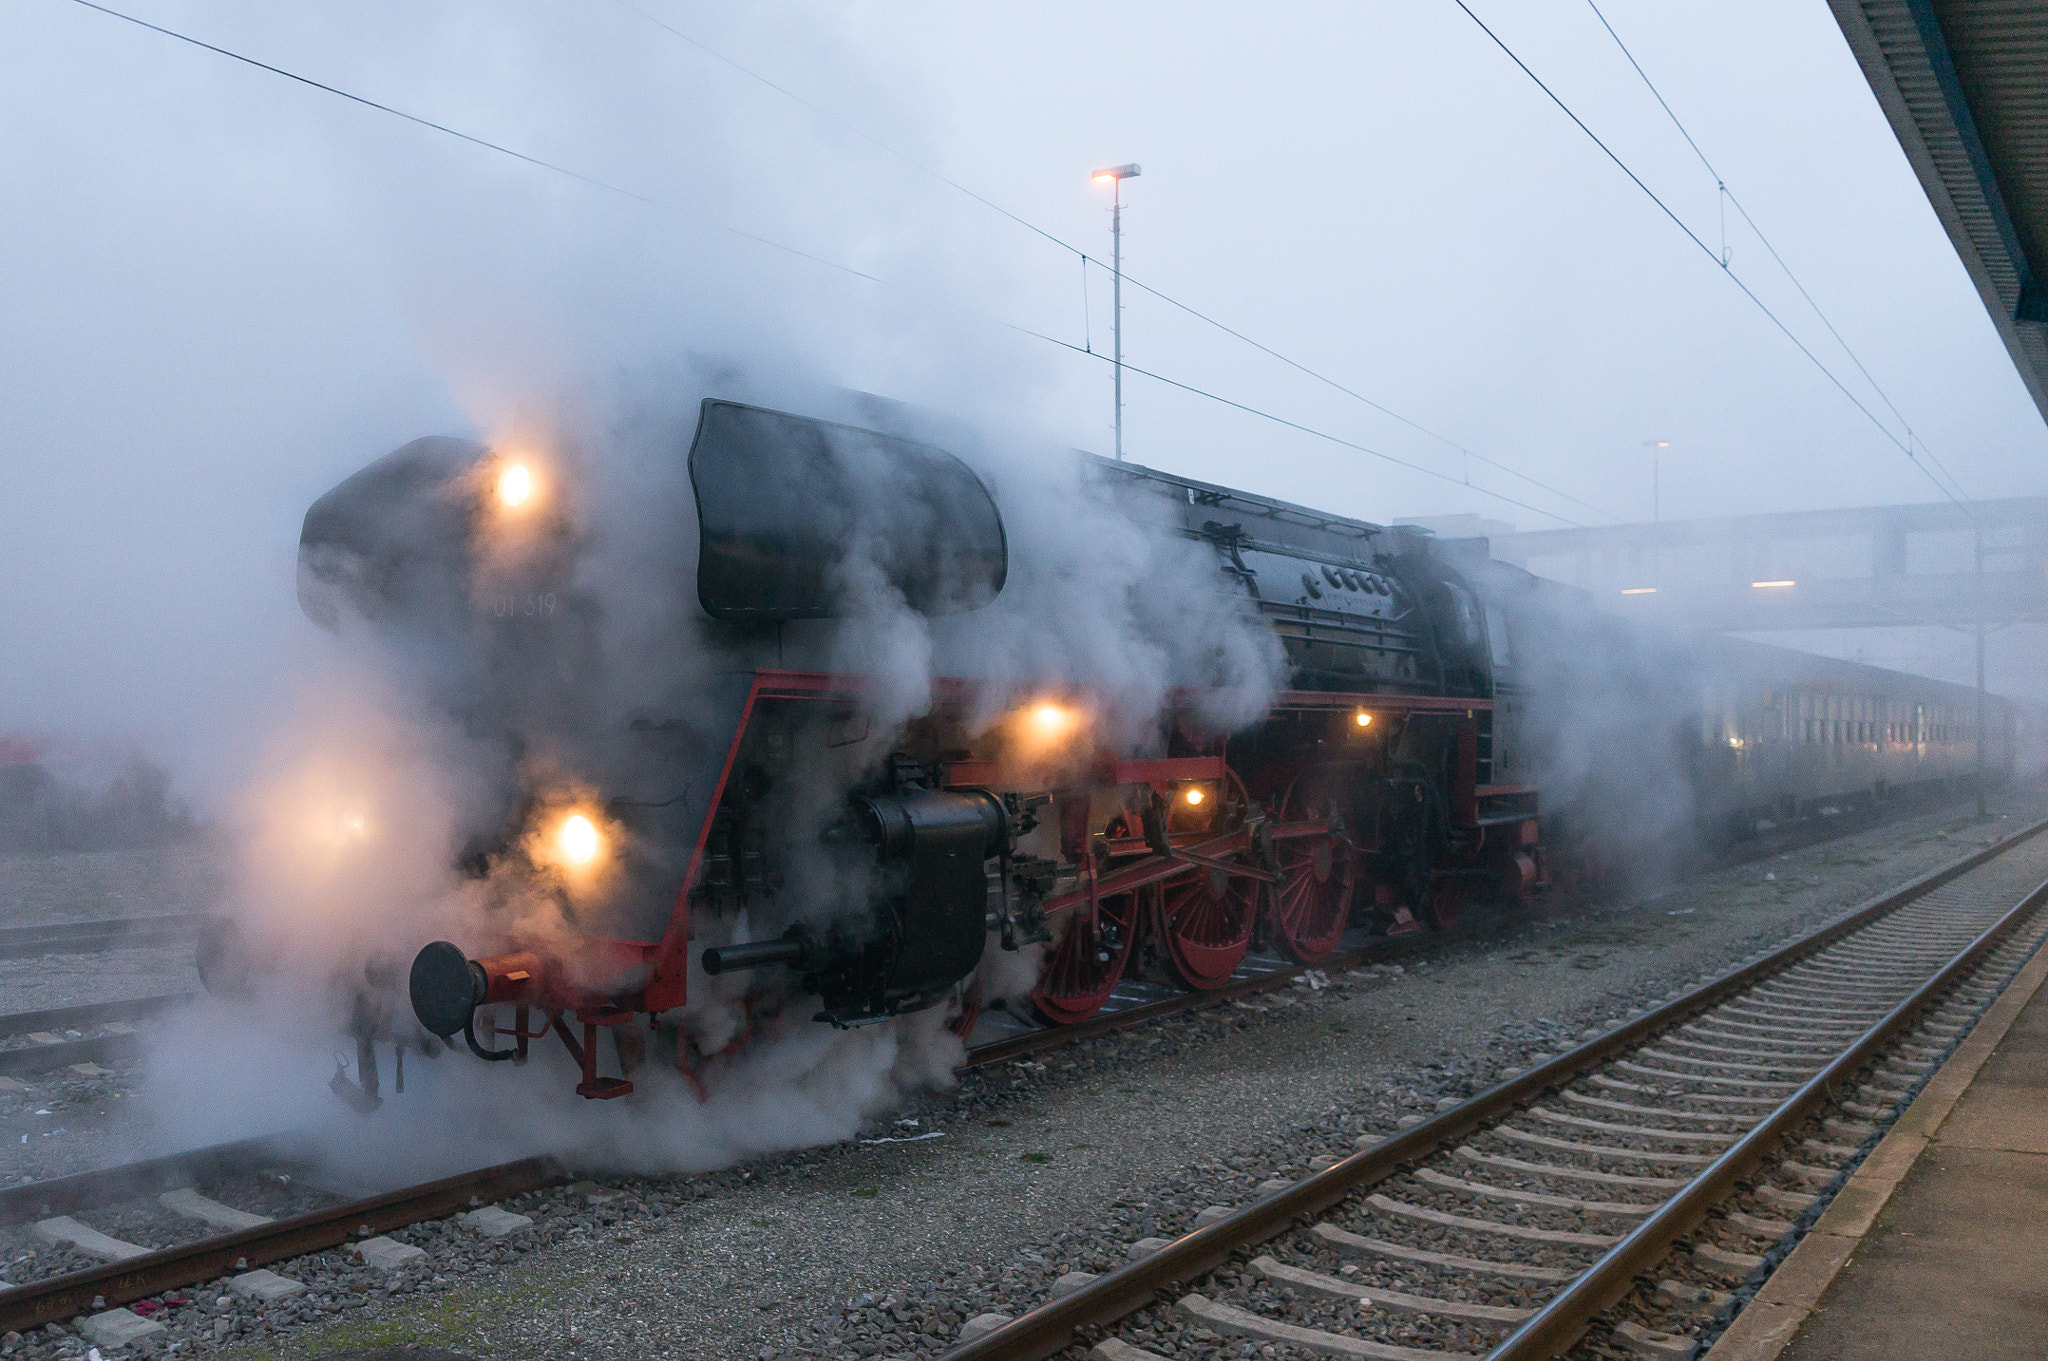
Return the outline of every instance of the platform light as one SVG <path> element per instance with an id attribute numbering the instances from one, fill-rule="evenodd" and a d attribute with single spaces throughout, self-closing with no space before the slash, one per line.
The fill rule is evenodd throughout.
<path id="1" fill-rule="evenodd" d="M 1657 593 L 1658 587 L 1635 587 L 1633 588 L 1623 588 L 1620 593 L 1624 595 L 1644 595 Z"/>
<path id="2" fill-rule="evenodd" d="M 1792 580 L 1770 580 L 1766 581 L 1755 581 L 1751 583 L 1752 589 L 1782 589 L 1794 587 L 1796 583 Z"/>
<path id="3" fill-rule="evenodd" d="M 508 507 L 515 508 L 521 506 L 531 498 L 534 486 L 532 473 L 524 464 L 514 463 L 507 467 L 500 473 L 497 483 L 497 493 L 502 503 Z"/>
<path id="4" fill-rule="evenodd" d="M 601 837 L 595 825 L 583 814 L 573 814 L 562 824 L 558 837 L 560 848 L 564 856 L 574 864 L 588 864 L 597 854 L 601 845 Z"/>

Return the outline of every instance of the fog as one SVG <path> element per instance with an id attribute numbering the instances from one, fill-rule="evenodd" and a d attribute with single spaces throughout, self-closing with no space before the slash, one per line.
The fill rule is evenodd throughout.
<path id="1" fill-rule="evenodd" d="M 465 919 L 447 853 L 470 782 L 448 734 L 413 724 L 434 702 L 416 669 L 378 664 L 299 612 L 294 561 L 305 507 L 345 475 L 418 435 L 442 434 L 615 459 L 588 508 L 614 527 L 585 580 L 628 595 L 686 545 L 686 510 L 647 498 L 699 392 L 675 375 L 744 374 L 748 394 L 874 392 L 987 433 L 1021 546 L 1012 589 L 972 627 L 871 610 L 845 663 L 900 671 L 897 721 L 929 697 L 930 671 L 959 659 L 1002 680 L 1116 681 L 1145 715 L 1174 677 L 1176 647 L 1213 645 L 1228 627 L 1179 590 L 1125 598 L 1129 618 L 1065 584 L 1084 551 L 1117 580 L 1193 579 L 1191 560 L 1061 499 L 1064 475 L 1019 451 L 1111 447 L 1108 274 L 960 187 L 1098 258 L 1108 256 L 1107 193 L 1087 172 L 1127 160 L 1125 261 L 1133 276 L 1400 413 L 1350 398 L 1143 291 L 1127 288 L 1126 337 L 1129 377 L 1125 451 L 1137 462 L 1370 520 L 1472 512 L 1530 528 L 1650 514 L 1646 441 L 1665 441 L 1660 512 L 1667 518 L 1934 499 L 1914 468 L 1453 4 L 1251 10 L 1221 5 L 1038 6 L 369 2 L 339 10 L 135 0 L 135 15 L 533 158 L 526 161 L 62 0 L 26 0 L 0 16 L 0 241 L 13 265 L 0 335 L 0 436 L 10 513 L 0 543 L 0 730 L 121 772 L 132 749 L 173 772 L 155 804 L 239 830 L 244 900 L 340 903 L 337 941 L 275 987 L 317 991 L 324 967 L 432 891 L 448 898 L 414 932 Z M 2045 430 L 1825 8 L 1740 3 L 1700 13 L 1616 0 L 1606 12 L 1879 382 L 1974 496 L 2037 494 Z M 901 1088 L 944 1079 L 958 1046 L 929 1016 L 850 1040 L 819 1030 L 753 1056 L 761 1070 L 703 1109 L 671 1074 L 660 1110 L 688 1118 L 657 1148 L 547 1087 L 570 1110 L 518 1132 L 519 1148 L 594 1136 L 607 1160 L 701 1166 L 786 1142 L 842 1137 Z M 1583 3 L 1474 6 L 1701 236 L 1722 247 L 1717 190 Z M 191 1012 L 167 1042 L 209 1050 L 214 1075 L 290 1073 L 243 1123 L 323 1103 L 333 1017 L 274 995 L 275 1028 L 239 1026 L 221 1002 Z M 266 838 L 301 802 L 359 797 L 343 754 L 373 766 L 395 850 L 366 878 Z M 1752 236 L 1729 229 L 1729 265 L 1841 374 L 1853 372 Z M 510 1075 L 442 1063 L 411 1120 L 458 1108 L 486 1128 Z M 1274 681 L 1263 633 L 1233 660 L 1241 719 Z M 642 598 L 645 637 L 609 639 L 611 659 L 656 656 L 670 607 Z M 1842 638 L 1895 665 L 1953 675 L 1955 639 L 1916 642 L 1918 663 Z M 170 1137 L 218 1137 L 220 1111 L 172 1099 Z M 228 1016 L 236 1046 L 197 1045 Z"/>
<path id="2" fill-rule="evenodd" d="M 289 591 L 293 539 L 304 505 L 345 471 L 421 432 L 464 433 L 581 375 L 665 361 L 708 344 L 802 358 L 836 382 L 1108 448 L 1108 366 L 983 320 L 989 316 L 1105 350 L 1108 280 L 1064 251 L 881 149 L 884 142 L 1095 254 L 1107 255 L 1106 204 L 1088 169 L 1132 158 L 1146 170 L 1126 187 L 1126 266 L 1143 279 L 1466 446 L 1626 519 L 1649 509 L 1642 441 L 1665 438 L 1664 515 L 1932 499 L 1929 485 L 1453 6 L 1309 6 L 1256 16 L 1229 6 L 687 6 L 648 0 L 646 11 L 809 101 L 824 117 L 616 5 L 368 4 L 340 13 L 139 2 L 138 15 L 663 201 L 655 209 L 58 0 L 9 7 L 0 57 L 7 195 L 0 230 L 13 271 L 0 341 L 0 439 L 9 480 L 0 725 L 76 737 L 115 730 L 168 757 L 201 798 L 214 797 L 292 668 L 320 646 Z M 1916 427 L 1976 496 L 2034 493 L 2044 432 L 1824 6 L 1736 5 L 1698 14 L 1618 0 L 1606 11 L 1720 168 Z M 1369 518 L 1473 510 L 1534 528 L 1554 521 L 1139 377 L 1128 383 L 1127 452 L 1136 460 Z M 1126 350 L 1131 363 L 1581 520 L 1592 513 L 1508 478 L 1129 289 Z M 1550 1 L 1479 11 L 1698 230 L 1719 245 L 1716 190 L 1584 6 Z M 1732 265 L 1805 336 L 1819 332 L 1753 239 L 1731 228 Z M 899 283 L 885 288 L 709 224 L 725 224 Z"/>

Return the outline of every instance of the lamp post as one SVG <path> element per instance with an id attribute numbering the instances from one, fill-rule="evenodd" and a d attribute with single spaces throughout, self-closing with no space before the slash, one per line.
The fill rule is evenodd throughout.
<path id="1" fill-rule="evenodd" d="M 1121 270 L 1120 189 L 1122 180 L 1139 176 L 1142 170 L 1136 162 L 1096 170 L 1091 177 L 1096 182 L 1109 181 L 1112 185 L 1113 357 L 1114 376 L 1115 456 L 1119 462 L 1123 460 L 1123 422 L 1121 316 Z"/>
<path id="2" fill-rule="evenodd" d="M 1653 516 L 1653 525 L 1661 523 L 1661 452 L 1670 447 L 1670 441 L 1646 440 L 1642 444 L 1651 451 L 1653 474 L 1652 484 Z M 1652 558 L 1651 571 L 1651 585 L 1657 588 L 1662 588 L 1661 571 L 1661 544 L 1657 541 L 1653 530 L 1650 550 Z"/>
<path id="3" fill-rule="evenodd" d="M 1653 524 L 1661 521 L 1660 501 L 1661 497 L 1661 451 L 1670 447 L 1670 441 L 1644 441 L 1644 446 L 1652 450 L 1653 472 Z"/>

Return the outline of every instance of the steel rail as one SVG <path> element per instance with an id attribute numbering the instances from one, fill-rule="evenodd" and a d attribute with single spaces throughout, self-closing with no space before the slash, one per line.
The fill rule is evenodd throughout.
<path id="1" fill-rule="evenodd" d="M 1514 1078 L 1508 1079 L 1447 1110 L 1201 1229 L 1194 1230 L 1139 1261 L 1117 1268 L 989 1333 L 940 1353 L 940 1361 L 1038 1361 L 1067 1347 L 1082 1329 L 1110 1324 L 1151 1303 L 1159 1291 L 1206 1275 L 1238 1249 L 1276 1237 L 1305 1217 L 1323 1213 L 1362 1188 L 1372 1186 L 1632 1047 L 1893 911 L 1940 888 L 2048 829 L 2047 818 L 1856 908 L 1840 918 Z"/>
<path id="2" fill-rule="evenodd" d="M 115 949 L 175 943 L 197 936 L 209 917 L 207 913 L 169 913 L 127 918 L 104 919 L 4 928 L 0 928 L 0 959 L 35 957 L 47 954 L 100 953 Z"/>
<path id="3" fill-rule="evenodd" d="M 1794 1092 L 1787 1099 L 1492 1350 L 1486 1361 L 1543 1361 L 1570 1348 L 1595 1317 L 1631 1290 L 1635 1277 L 1661 1260 L 1675 1240 L 1692 1230 L 1777 1143 L 1919 1013 L 2048 899 L 2048 881 L 2043 882 Z"/>
<path id="4" fill-rule="evenodd" d="M 21 1076 L 47 1072 L 77 1064 L 102 1061 L 118 1062 L 136 1057 L 141 1051 L 141 1035 L 108 1035 L 0 1051 L 0 1075 Z"/>
<path id="5" fill-rule="evenodd" d="M 567 1171 L 550 1157 L 534 1157 L 487 1168 L 155 1252 L 0 1292 L 0 1330 L 23 1331 L 95 1308 L 111 1308 L 167 1291 L 334 1247 L 463 1209 L 565 1181 Z"/>
<path id="6" fill-rule="evenodd" d="M 39 1031 L 58 1031 L 143 1018 L 197 998 L 199 994 L 186 992 L 13 1013 L 0 1014 L 0 1037 Z"/>
<path id="7" fill-rule="evenodd" d="M 10 1226 L 112 1203 L 133 1196 L 192 1185 L 201 1180 L 245 1170 L 262 1162 L 295 1164 L 309 1159 L 312 1150 L 293 1146 L 291 1135 L 273 1135 L 207 1146 L 105 1168 L 0 1188 L 0 1226 Z"/>
<path id="8" fill-rule="evenodd" d="M 143 1035 L 128 1033 L 37 1043 L 15 1048 L 0 1048 L 0 1075 L 19 1076 L 48 1072 L 75 1064 L 101 1061 L 120 1062 L 138 1057 L 142 1053 Z M 131 1019 L 140 1019 L 192 999 L 195 994 L 173 994 L 161 996 L 0 1015 L 0 1037 L 90 1027 Z"/>

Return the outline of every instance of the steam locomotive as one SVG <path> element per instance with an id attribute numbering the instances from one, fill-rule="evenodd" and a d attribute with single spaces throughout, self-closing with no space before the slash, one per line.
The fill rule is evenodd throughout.
<path id="1" fill-rule="evenodd" d="M 692 525 L 679 521 L 666 629 L 698 644 L 658 703 L 586 718 L 554 692 L 582 686 L 604 650 L 604 606 L 577 582 L 582 539 L 570 476 L 467 440 L 422 438 L 353 475 L 312 505 L 300 540 L 299 599 L 323 627 L 361 628 L 440 687 L 448 708 L 498 762 L 468 841 L 449 855 L 497 907 L 463 944 L 435 940 L 413 957 L 404 992 L 420 1028 L 496 1062 L 553 1033 L 578 1065 L 583 1097 L 621 1097 L 649 1058 L 642 1019 L 686 1076 L 761 1030 L 805 1021 L 850 1027 L 937 1008 L 964 1035 L 996 957 L 1027 961 L 1030 1005 L 1054 1024 L 1087 1020 L 1135 970 L 1202 991 L 1225 985 L 1258 939 L 1311 966 L 1332 956 L 1348 929 L 1437 930 L 1475 898 L 1524 902 L 1564 866 L 1577 875 L 1664 841 L 1965 774 L 1974 752 L 1953 687 L 1756 648 L 1646 636 L 1597 611 L 1584 596 L 1412 527 L 1382 527 L 1141 467 L 1079 455 L 1084 491 L 1200 554 L 1198 589 L 1267 641 L 1282 677 L 1249 719 L 1219 706 L 1217 678 L 1191 673 L 1148 713 L 1119 715 L 1115 695 L 968 675 L 937 679 L 905 709 L 878 675 L 835 670 L 836 642 L 873 598 L 934 622 L 986 609 L 1005 591 L 1013 551 L 996 495 L 968 463 L 886 417 L 859 426 L 706 398 L 687 450 Z M 379 1040 L 409 1043 L 407 1026 L 359 996 L 353 1024 L 369 1065 Z M 2011 761 L 2011 716 L 1995 705 L 1998 770 Z"/>

